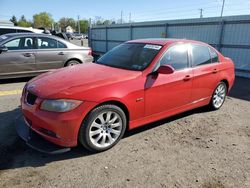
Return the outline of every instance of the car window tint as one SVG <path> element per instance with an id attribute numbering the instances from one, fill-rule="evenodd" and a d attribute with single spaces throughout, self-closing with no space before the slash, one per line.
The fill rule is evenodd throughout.
<path id="1" fill-rule="evenodd" d="M 218 54 L 217 53 L 214 49 L 210 48 L 209 49 L 212 63 L 220 62 L 219 61 Z"/>
<path id="2" fill-rule="evenodd" d="M 50 49 L 57 48 L 57 40 L 51 39 L 52 38 L 40 37 L 42 38 L 38 38 L 37 45 L 38 43 L 38 48 L 41 49 Z"/>
<path id="3" fill-rule="evenodd" d="M 165 65 L 170 65 L 176 70 L 180 70 L 188 67 L 188 54 L 187 45 L 183 44 L 178 44 L 167 50 L 167 51 L 161 59 L 160 61 L 160 65 L 167 64 Z"/>
<path id="4" fill-rule="evenodd" d="M 64 44 L 58 41 L 58 48 L 66 48 L 68 47 Z"/>
<path id="5" fill-rule="evenodd" d="M 19 38 L 16 39 L 12 40 L 4 44 L 4 47 L 5 45 L 8 49 L 9 50 L 18 50 L 20 45 L 21 45 L 20 41 L 21 43 L 21 39 Z"/>
<path id="6" fill-rule="evenodd" d="M 197 66 L 211 63 L 211 59 L 209 50 L 207 46 L 199 45 L 192 45 L 194 44 L 191 45 L 193 61 L 193 66 Z"/>

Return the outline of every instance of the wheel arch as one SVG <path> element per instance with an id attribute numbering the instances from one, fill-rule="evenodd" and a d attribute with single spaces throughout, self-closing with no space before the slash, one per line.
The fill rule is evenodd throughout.
<path id="1" fill-rule="evenodd" d="M 125 113 L 127 122 L 125 132 L 129 129 L 129 111 L 126 105 L 120 101 L 116 100 L 106 100 L 108 101 L 104 101 L 99 103 L 90 110 L 88 112 L 82 120 L 83 123 L 84 121 L 88 116 L 91 112 L 93 110 L 98 107 L 102 105 L 108 104 L 115 105 L 122 109 L 124 112 Z M 78 130 L 77 131 L 77 142 L 79 142 L 79 137 L 80 131 L 82 124 L 82 122 Z"/>
<path id="2" fill-rule="evenodd" d="M 224 82 L 226 84 L 227 88 L 227 92 L 229 92 L 229 81 L 227 79 L 223 79 L 219 82 Z"/>
<path id="3" fill-rule="evenodd" d="M 66 67 L 68 62 L 73 60 L 78 61 L 81 65 L 83 63 L 80 59 L 76 58 L 72 58 L 68 59 L 64 64 L 64 67 Z"/>
<path id="4" fill-rule="evenodd" d="M 129 115 L 130 117 L 128 107 L 123 103 L 121 101 L 115 100 L 107 100 L 109 101 L 100 102 L 102 103 L 98 104 L 95 108 L 102 105 L 109 104 L 115 105 L 122 109 L 124 112 L 126 116 L 127 123 L 126 128 L 127 130 L 129 127 Z"/>
<path id="5" fill-rule="evenodd" d="M 126 132 L 129 128 L 129 122 L 130 116 L 128 108 L 125 104 L 120 101 L 116 100 L 106 100 L 108 101 L 104 101 L 99 103 L 88 111 L 88 112 L 82 120 L 82 122 L 87 118 L 91 111 L 98 107 L 102 105 L 109 104 L 115 105 L 122 109 L 124 112 L 125 113 L 127 122 L 126 127 Z M 80 127 L 77 132 L 78 137 L 77 135 L 78 138 L 79 134 Z"/>

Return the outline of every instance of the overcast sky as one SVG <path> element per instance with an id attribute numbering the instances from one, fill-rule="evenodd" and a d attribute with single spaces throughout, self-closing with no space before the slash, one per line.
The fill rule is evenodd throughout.
<path id="1" fill-rule="evenodd" d="M 71 17 L 76 19 L 78 14 L 82 18 L 88 19 L 90 18 L 94 19 L 96 15 L 106 19 L 120 19 L 121 15 L 121 11 L 123 11 L 123 19 L 128 22 L 130 12 L 132 21 L 142 21 L 163 20 L 183 18 L 198 18 L 200 15 L 199 9 L 203 9 L 203 16 L 206 17 L 220 16 L 222 0 L 191 0 L 187 1 L 179 0 L 110 0 L 58 0 L 0 0 L 0 19 L 10 19 L 11 15 L 16 15 L 18 19 L 23 14 L 28 20 L 32 19 L 33 14 L 45 11 L 51 13 L 55 21 L 57 21 L 62 17 Z M 235 15 L 250 14 L 250 0 L 225 0 L 225 6 L 224 15 Z"/>

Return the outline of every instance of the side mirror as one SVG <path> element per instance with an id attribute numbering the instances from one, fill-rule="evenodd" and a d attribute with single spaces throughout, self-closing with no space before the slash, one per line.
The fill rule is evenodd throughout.
<path id="1" fill-rule="evenodd" d="M 8 48 L 4 46 L 0 46 L 0 53 L 5 52 L 9 51 L 8 50 Z"/>
<path id="2" fill-rule="evenodd" d="M 168 65 L 162 65 L 158 68 L 157 73 L 162 74 L 170 74 L 174 73 L 174 68 L 172 66 Z"/>

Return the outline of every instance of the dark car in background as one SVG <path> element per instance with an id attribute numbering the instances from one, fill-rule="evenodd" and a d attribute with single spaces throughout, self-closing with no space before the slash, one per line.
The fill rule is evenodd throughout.
<path id="1" fill-rule="evenodd" d="M 68 38 L 69 39 L 73 40 L 74 38 L 74 37 L 73 33 L 65 33 Z"/>
<path id="2" fill-rule="evenodd" d="M 47 71 L 67 66 L 70 66 L 78 64 L 92 62 L 93 60 L 91 48 L 77 46 L 58 37 L 50 35 L 43 34 L 27 33 L 11 33 L 11 34 L 0 35 L 0 79 L 20 77 L 34 76 Z"/>

